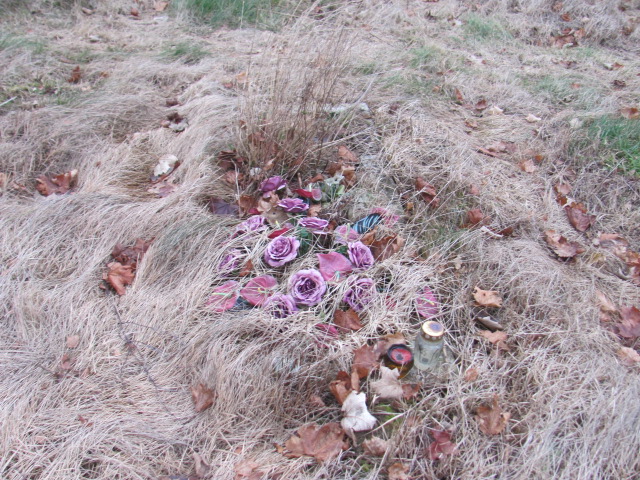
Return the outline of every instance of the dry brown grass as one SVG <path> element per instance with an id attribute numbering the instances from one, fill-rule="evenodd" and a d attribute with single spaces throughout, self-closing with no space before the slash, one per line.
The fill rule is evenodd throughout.
<path id="1" fill-rule="evenodd" d="M 576 1 L 563 2 L 573 18 L 588 16 L 584 46 L 562 50 L 530 44 L 526 32 L 535 25 L 541 39 L 561 26 L 548 2 L 527 2 L 517 14 L 500 2 L 485 2 L 478 12 L 464 2 L 348 4 L 322 19 L 308 15 L 277 33 L 248 30 L 203 32 L 172 18 L 156 20 L 148 8 L 139 21 L 117 12 L 131 6 L 117 1 L 87 17 L 75 6 L 68 15 L 41 7 L 47 15 L 5 17 L 6 30 L 17 32 L 18 19 L 47 41 L 44 53 L 24 47 L 0 50 L 2 95 L 18 98 L 0 109 L 0 170 L 10 178 L 0 197 L 0 369 L 0 477 L 10 479 L 148 479 L 193 473 L 195 451 L 212 466 L 206 479 L 234 479 L 234 465 L 246 458 L 261 464 L 265 479 L 384 478 L 390 463 L 406 462 L 414 479 L 538 478 L 543 479 L 637 479 L 640 420 L 638 368 L 627 368 L 618 359 L 619 339 L 601 326 L 594 291 L 601 290 L 617 305 L 640 305 L 639 287 L 612 274 L 613 260 L 592 243 L 598 232 L 622 233 L 637 250 L 640 245 L 640 190 L 637 180 L 603 168 L 602 159 L 573 157 L 571 119 L 614 113 L 639 94 L 637 31 L 627 37 L 619 32 L 638 11 Z M 259 160 L 261 153 L 250 149 L 238 121 L 257 127 L 265 118 L 274 137 L 297 127 L 291 156 L 328 157 L 342 141 L 362 157 L 358 186 L 333 207 L 361 213 L 378 204 L 400 211 L 399 196 L 413 193 L 413 180 L 420 175 L 438 187 L 441 206 L 434 210 L 420 202 L 394 229 L 408 241 L 401 254 L 377 265 L 370 275 L 390 278 L 398 306 L 390 310 L 380 300 L 368 309 L 365 328 L 322 347 L 314 327 L 323 311 L 330 318 L 341 295 L 328 295 L 320 305 L 286 320 L 275 320 L 256 309 L 213 315 L 203 304 L 220 279 L 216 268 L 226 245 L 244 245 L 257 261 L 268 239 L 228 239 L 236 221 L 210 214 L 204 204 L 212 194 L 232 198 L 235 192 L 223 184 L 214 159 L 219 150 L 235 146 Z M 448 342 L 458 361 L 447 376 L 427 381 L 420 401 L 403 406 L 401 421 L 374 434 L 391 439 L 391 447 L 383 459 L 366 457 L 358 445 L 322 466 L 309 459 L 288 460 L 274 450 L 304 423 L 338 421 L 342 413 L 327 388 L 338 370 L 350 368 L 351 350 L 380 335 L 400 331 L 413 338 L 418 327 L 409 317 L 415 288 L 428 283 L 441 297 Z M 123 298 L 98 288 L 114 243 L 130 244 L 137 238 L 155 238 Z M 499 352 L 480 337 L 471 296 L 474 286 L 501 291 L 505 305 L 494 314 L 508 333 L 509 352 Z M 571 181 L 576 196 L 598 217 L 592 231 L 581 235 L 570 227 L 552 189 L 558 181 Z M 154 165 L 162 154 L 174 154 L 183 162 L 175 174 L 179 190 L 158 200 L 145 191 Z M 512 418 L 503 434 L 491 437 L 479 432 L 473 412 L 496 394 Z M 79 185 L 75 193 L 44 198 L 33 192 L 34 178 L 78 168 Z M 541 232 L 553 228 L 588 249 L 574 263 L 562 263 L 551 257 Z M 424 456 L 431 428 L 450 428 L 461 453 L 434 463 Z M 193 66 L 161 57 L 166 41 L 200 42 L 210 54 Z M 513 225 L 515 236 L 497 240 L 479 230 L 460 229 L 469 208 L 481 207 L 497 230 Z M 504 22 L 516 38 L 488 38 L 447 20 L 447 16 Z M 319 114 L 326 103 L 358 102 L 363 92 L 371 114 L 356 113 L 328 121 Z M 189 387 L 200 382 L 210 385 L 219 395 L 212 409 L 195 415 Z M 560 104 L 570 70 L 553 61 L 574 59 L 587 90 Z M 72 67 L 64 58 L 85 48 L 94 53 L 78 86 L 65 82 Z M 483 98 L 505 110 L 503 115 L 478 114 L 454 101 L 456 87 L 471 104 Z M 515 142 L 519 150 L 501 160 L 479 154 L 476 149 L 501 140 Z M 178 134 L 159 125 L 173 109 L 189 120 L 187 130 Z M 281 275 L 315 265 L 315 258 L 302 258 L 278 274 L 255 261 L 257 272 Z M 545 156 L 535 173 L 523 173 L 516 164 L 536 152 Z M 221 85 L 247 70 L 250 88 L 234 92 Z M 21 88 L 42 84 L 47 77 L 66 97 Z M 72 371 L 60 378 L 55 374 L 65 353 L 73 359 Z M 464 373 L 470 366 L 479 369 L 478 381 L 465 382 Z M 620 76 L 628 82 L 625 90 L 613 91 L 609 83 Z M 78 334 L 81 342 L 75 350 L 65 347 L 66 336 Z M 601 65 L 618 60 L 625 69 L 606 71 Z M 536 126 L 524 121 L 529 112 L 543 118 Z M 182 105 L 167 109 L 165 99 L 176 96 Z M 309 400 L 318 394 L 328 406 L 320 408 Z M 87 37 L 98 33 L 105 39 L 93 45 Z M 479 126 L 473 131 L 463 124 L 473 117 Z M 11 182 L 27 185 L 28 193 L 11 187 Z M 480 187 L 479 195 L 468 194 L 470 184 Z M 379 401 L 370 410 L 383 418 Z M 422 253 L 424 261 L 413 260 L 410 251 Z"/>

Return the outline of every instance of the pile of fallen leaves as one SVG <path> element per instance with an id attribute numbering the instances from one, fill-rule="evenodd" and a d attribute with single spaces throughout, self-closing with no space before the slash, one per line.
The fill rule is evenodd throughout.
<path id="1" fill-rule="evenodd" d="M 107 270 L 103 275 L 103 280 L 120 295 L 126 294 L 126 286 L 132 284 L 135 277 L 135 274 L 138 264 L 142 259 L 153 240 L 146 241 L 142 239 L 137 239 L 134 245 L 126 247 L 120 244 L 115 246 L 111 254 L 114 261 L 107 264 Z"/>

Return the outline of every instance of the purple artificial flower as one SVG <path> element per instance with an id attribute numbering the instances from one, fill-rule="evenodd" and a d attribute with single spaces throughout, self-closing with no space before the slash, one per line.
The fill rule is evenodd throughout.
<path id="1" fill-rule="evenodd" d="M 349 258 L 356 269 L 366 270 L 372 267 L 374 263 L 374 258 L 372 253 L 368 246 L 359 241 L 352 243 L 348 243 L 348 252 Z"/>
<path id="2" fill-rule="evenodd" d="M 280 176 L 274 176 L 265 180 L 261 183 L 260 188 L 263 193 L 263 198 L 268 198 L 272 192 L 277 191 L 286 187 L 286 181 Z"/>
<path id="3" fill-rule="evenodd" d="M 326 234 L 326 228 L 328 227 L 329 221 L 315 217 L 306 217 L 298 220 L 298 226 L 305 228 L 309 230 L 315 234 Z"/>
<path id="4" fill-rule="evenodd" d="M 300 244 L 299 240 L 294 237 L 286 236 L 279 236 L 275 238 L 268 244 L 263 257 L 265 262 L 272 267 L 279 267 L 293 260 L 297 255 Z"/>
<path id="5" fill-rule="evenodd" d="M 263 306 L 265 310 L 269 312 L 277 318 L 284 318 L 289 316 L 298 311 L 298 309 L 293 298 L 289 295 L 277 293 L 267 299 Z"/>
<path id="6" fill-rule="evenodd" d="M 347 225 L 340 225 L 335 229 L 334 234 L 334 243 L 341 244 L 346 244 L 350 242 L 359 241 L 360 236 L 355 230 L 351 228 Z"/>
<path id="7" fill-rule="evenodd" d="M 297 304 L 312 306 L 319 303 L 327 289 L 325 281 L 319 271 L 314 269 L 301 270 L 294 274 L 289 278 L 288 287 L 289 293 Z"/>
<path id="8" fill-rule="evenodd" d="M 259 232 L 263 231 L 267 229 L 266 219 L 261 215 L 253 215 L 246 220 L 237 225 L 235 232 L 233 236 L 234 237 L 251 232 Z"/>
<path id="9" fill-rule="evenodd" d="M 242 251 L 238 249 L 231 249 L 222 259 L 218 265 L 218 270 L 224 277 L 230 274 L 234 271 L 240 269 L 240 262 L 242 254 Z"/>
<path id="10" fill-rule="evenodd" d="M 287 212 L 292 213 L 299 213 L 308 210 L 309 205 L 302 200 L 298 198 L 286 198 L 278 203 L 278 206 Z"/>
<path id="11" fill-rule="evenodd" d="M 350 281 L 350 288 L 345 293 L 342 300 L 347 303 L 354 311 L 359 312 L 363 310 L 365 306 L 369 304 L 373 299 L 375 292 L 375 288 L 374 281 L 369 278 L 362 278 L 353 280 Z"/>

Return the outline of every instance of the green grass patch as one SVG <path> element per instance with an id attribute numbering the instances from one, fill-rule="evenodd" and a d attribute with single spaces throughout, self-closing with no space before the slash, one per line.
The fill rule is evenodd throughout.
<path id="1" fill-rule="evenodd" d="M 210 55 L 210 53 L 199 45 L 186 42 L 182 42 L 177 44 L 171 45 L 165 48 L 162 54 L 162 56 L 173 61 L 176 60 L 180 60 L 186 64 L 195 64 L 204 58 Z"/>
<path id="2" fill-rule="evenodd" d="M 497 40 L 505 40 L 513 38 L 511 34 L 498 20 L 473 14 L 470 14 L 465 17 L 463 27 L 463 33 L 466 38 L 480 41 Z"/>
<path id="3" fill-rule="evenodd" d="M 281 0 L 181 0 L 177 7 L 187 11 L 196 19 L 216 27 L 225 25 L 234 28 L 246 26 L 260 26 L 270 28 L 275 25 L 274 15 Z"/>
<path id="4" fill-rule="evenodd" d="M 586 127 L 588 136 L 598 141 L 598 149 L 605 157 L 605 163 L 610 166 L 621 168 L 625 171 L 634 173 L 640 176 L 640 121 L 636 120 L 631 120 L 619 117 L 603 116 L 596 119 Z"/>
<path id="5" fill-rule="evenodd" d="M 601 101 L 602 97 L 602 92 L 594 85 L 590 79 L 580 76 L 571 74 L 559 76 L 550 75 L 536 76 L 521 76 L 520 79 L 524 88 L 533 94 L 545 101 L 554 105 L 571 104 L 576 107 L 584 109 L 595 109 Z"/>
<path id="6" fill-rule="evenodd" d="M 46 44 L 42 41 L 16 35 L 8 34 L 0 34 L 0 51 L 21 50 L 27 50 L 39 55 L 44 52 L 46 48 Z"/>

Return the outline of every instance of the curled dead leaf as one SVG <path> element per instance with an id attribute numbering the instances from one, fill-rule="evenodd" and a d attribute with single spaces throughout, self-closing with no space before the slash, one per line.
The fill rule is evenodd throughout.
<path id="1" fill-rule="evenodd" d="M 305 425 L 299 428 L 295 434 L 285 442 L 285 446 L 288 451 L 284 454 L 289 458 L 296 458 L 304 456 L 310 456 L 321 462 L 329 460 L 337 456 L 346 447 L 344 439 L 345 433 L 341 426 L 335 422 L 322 425 L 321 427 L 314 423 Z"/>
<path id="2" fill-rule="evenodd" d="M 379 437 L 374 436 L 367 440 L 363 441 L 362 446 L 365 454 L 372 456 L 383 457 L 389 447 L 389 442 Z"/>
<path id="3" fill-rule="evenodd" d="M 545 234 L 545 240 L 555 254 L 562 259 L 571 259 L 585 251 L 583 247 L 579 243 L 567 240 L 567 238 L 557 233 L 553 230 L 548 230 L 544 232 Z"/>
<path id="4" fill-rule="evenodd" d="M 115 290 L 118 295 L 125 295 L 126 291 L 126 286 L 132 284 L 135 276 L 131 265 L 123 265 L 118 262 L 112 262 L 107 264 L 108 271 L 103 274 L 103 279 Z"/>
<path id="5" fill-rule="evenodd" d="M 77 175 L 78 171 L 74 169 L 68 172 L 50 177 L 42 175 L 36 179 L 36 189 L 41 195 L 48 196 L 52 194 L 64 194 L 74 187 L 77 182 Z"/>
<path id="6" fill-rule="evenodd" d="M 620 108 L 620 113 L 624 118 L 629 119 L 640 119 L 640 112 L 638 108 L 634 107 L 625 107 L 621 109 Z"/>
<path id="7" fill-rule="evenodd" d="M 434 461 L 439 460 L 445 456 L 449 455 L 454 455 L 457 451 L 457 445 L 451 441 L 452 434 L 450 431 L 440 430 L 432 430 L 430 433 L 434 440 L 428 447 L 428 455 L 430 459 Z"/>
<path id="8" fill-rule="evenodd" d="M 410 480 L 409 473 L 410 467 L 400 462 L 396 462 L 389 466 L 387 471 L 388 475 L 388 480 Z"/>
<path id="9" fill-rule="evenodd" d="M 626 347 L 621 347 L 617 352 L 618 357 L 622 363 L 628 366 L 632 366 L 640 363 L 640 355 L 637 351 L 632 348 Z"/>
<path id="10" fill-rule="evenodd" d="M 343 371 L 339 371 L 335 379 L 329 384 L 329 388 L 331 392 L 339 403 L 342 405 L 350 393 L 354 390 L 351 377 L 347 372 Z"/>
<path id="11" fill-rule="evenodd" d="M 476 286 L 473 295 L 476 302 L 479 306 L 487 307 L 500 308 L 502 305 L 502 299 L 498 291 L 489 291 L 483 290 Z"/>
<path id="12" fill-rule="evenodd" d="M 503 412 L 498 403 L 498 397 L 496 394 L 493 398 L 491 406 L 484 405 L 477 408 L 476 413 L 476 418 L 480 430 L 487 435 L 495 435 L 499 434 L 504 430 L 511 415 L 509 412 Z"/>
<path id="13" fill-rule="evenodd" d="M 213 405 L 216 396 L 215 392 L 204 384 L 200 383 L 197 385 L 191 387 L 192 399 L 194 403 L 195 411 L 199 413 L 209 408 Z"/>
<path id="14" fill-rule="evenodd" d="M 477 368 L 475 367 L 469 367 L 471 368 L 467 369 L 464 375 L 464 380 L 467 382 L 474 382 L 479 376 L 479 372 Z"/>
<path id="15" fill-rule="evenodd" d="M 77 347 L 79 344 L 80 339 L 79 335 L 71 335 L 73 336 L 68 336 L 66 339 L 66 344 L 67 348 L 73 349 Z"/>
<path id="16" fill-rule="evenodd" d="M 507 351 L 509 348 L 506 342 L 507 338 L 507 334 L 502 331 L 497 331 L 493 332 L 484 330 L 480 332 L 481 337 L 482 336 L 498 347 L 498 349 Z"/>
<path id="17" fill-rule="evenodd" d="M 384 366 L 380 366 L 380 379 L 373 381 L 370 385 L 373 391 L 382 399 L 388 399 L 395 400 L 403 398 L 404 391 L 403 390 L 402 385 L 399 380 L 400 372 L 398 369 L 390 369 Z"/>
<path id="18" fill-rule="evenodd" d="M 357 373 L 359 378 L 366 378 L 372 370 L 378 367 L 379 363 L 378 359 L 379 357 L 374 347 L 369 345 L 364 345 L 356 350 L 354 353 L 354 358 L 352 367 Z"/>
<path id="19" fill-rule="evenodd" d="M 440 201 L 437 196 L 436 188 L 421 177 L 417 177 L 415 181 L 415 188 L 417 192 L 421 197 L 423 201 L 433 207 L 438 207 Z"/>
<path id="20" fill-rule="evenodd" d="M 618 326 L 618 332 L 623 338 L 635 339 L 640 337 L 640 309 L 634 306 L 629 307 L 622 307 L 620 310 L 621 318 L 621 322 Z"/>
<path id="21" fill-rule="evenodd" d="M 357 312 L 352 309 L 346 311 L 336 310 L 333 321 L 338 327 L 344 331 L 357 331 L 363 327 L 362 323 L 360 322 L 360 318 Z"/>
<path id="22" fill-rule="evenodd" d="M 593 225 L 597 216 L 588 214 L 585 206 L 580 203 L 573 203 L 564 207 L 566 213 L 569 221 L 573 227 L 580 232 L 584 232 Z"/>

